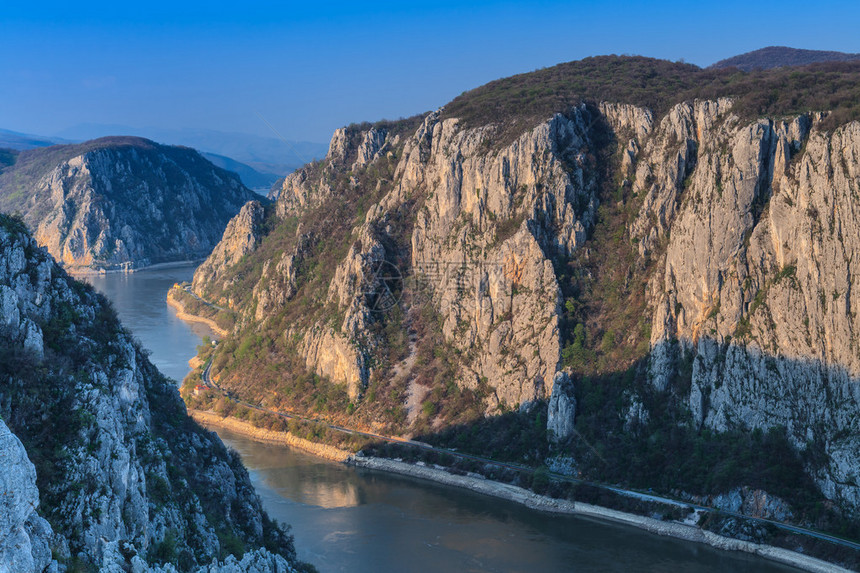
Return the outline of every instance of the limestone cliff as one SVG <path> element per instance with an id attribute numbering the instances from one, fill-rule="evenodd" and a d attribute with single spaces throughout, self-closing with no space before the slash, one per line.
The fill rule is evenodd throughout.
<path id="1" fill-rule="evenodd" d="M 646 448 L 682 426 L 704 441 L 732 432 L 774 431 L 783 434 L 824 497 L 849 513 L 859 509 L 860 446 L 856 296 L 853 262 L 860 240 L 856 204 L 860 190 L 860 122 L 848 120 L 840 97 L 827 100 L 836 109 L 787 113 L 763 101 L 755 82 L 794 82 L 794 76 L 760 74 L 741 87 L 678 64 L 662 77 L 664 64 L 612 58 L 571 64 L 495 82 L 463 96 L 441 110 L 410 120 L 347 127 L 334 133 L 327 158 L 287 176 L 259 239 L 245 242 L 246 231 L 225 233 L 222 245 L 242 245 L 243 261 L 232 263 L 213 257 L 193 283 L 198 296 L 227 303 L 241 315 L 234 333 L 216 352 L 213 370 L 224 384 L 276 407 L 311 409 L 337 419 L 403 433 L 434 431 L 463 418 L 463 408 L 477 406 L 479 414 L 546 411 L 557 449 L 578 440 L 588 420 L 601 419 L 614 439 L 621 433 Z M 601 83 L 601 61 L 609 70 L 628 69 L 646 95 L 621 80 Z M 586 444 L 596 466 L 609 467 L 611 454 Z M 733 489 L 755 485 L 734 477 Z M 601 94 L 596 100 L 569 86 Z M 600 379 L 619 382 L 597 390 Z M 530 408 L 546 399 L 550 410 Z"/>
<path id="2" fill-rule="evenodd" d="M 215 281 L 219 279 L 219 271 L 233 266 L 245 255 L 253 251 L 261 238 L 261 231 L 260 227 L 264 216 L 264 209 L 258 201 L 251 201 L 244 205 L 236 216 L 230 220 L 223 234 L 223 240 L 218 243 L 213 251 L 204 263 L 199 266 L 195 274 L 195 288 L 199 290 L 201 284 Z"/>
<path id="3" fill-rule="evenodd" d="M 141 138 L 119 137 L 101 139 L 76 145 L 63 145 L 26 151 L 19 154 L 14 164 L 0 172 L 0 209 L 8 213 L 20 213 L 40 244 L 46 246 L 53 257 L 68 269 L 104 269 L 133 268 L 157 263 L 206 257 L 219 240 L 225 224 L 254 194 L 242 185 L 235 174 L 216 167 L 191 148 L 164 146 Z"/>
<path id="4" fill-rule="evenodd" d="M 291 538 L 266 516 L 236 453 L 228 452 L 217 436 L 199 427 L 188 417 L 176 388 L 155 369 L 128 332 L 122 328 L 107 301 L 83 284 L 70 279 L 28 235 L 22 223 L 2 215 L 0 227 L 0 479 L 0 571 L 35 572 L 87 567 L 103 571 L 292 571 L 297 566 Z"/>
<path id="5" fill-rule="evenodd" d="M 814 472 L 827 496 L 857 508 L 860 503 L 860 489 L 855 479 L 860 451 L 860 426 L 855 413 L 860 409 L 860 364 L 856 347 L 858 326 L 852 286 L 856 272 L 851 266 L 860 242 L 855 205 L 859 191 L 860 123 L 852 122 L 828 133 L 818 128 L 819 115 L 803 115 L 783 120 L 738 121 L 729 102 L 697 102 L 676 107 L 648 144 L 643 152 L 650 162 L 683 166 L 675 172 L 658 174 L 656 183 L 643 191 L 651 211 L 643 210 L 632 232 L 640 234 L 640 252 L 647 256 L 658 236 L 670 235 L 650 287 L 653 309 L 651 376 L 657 388 L 665 388 L 679 360 L 694 360 L 689 405 L 696 422 L 723 432 L 737 423 L 751 429 L 784 426 L 797 448 L 823 447 L 830 462 Z M 690 154 L 671 164 L 665 156 L 673 136 Z M 666 216 L 650 216 L 658 210 Z"/>

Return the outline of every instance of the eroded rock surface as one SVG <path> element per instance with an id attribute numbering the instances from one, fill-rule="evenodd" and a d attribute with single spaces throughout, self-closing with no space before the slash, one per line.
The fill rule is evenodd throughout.
<path id="1" fill-rule="evenodd" d="M 617 238 L 629 242 L 637 271 L 646 274 L 644 322 L 650 324 L 650 349 L 643 372 L 657 392 L 682 392 L 694 426 L 718 431 L 783 427 L 799 452 L 811 447 L 827 452 L 824 466 L 807 468 L 827 497 L 849 508 L 858 508 L 860 375 L 854 260 L 859 246 L 860 124 L 854 122 L 824 131 L 820 112 L 785 118 L 741 119 L 730 99 L 682 101 L 658 117 L 650 110 L 620 102 L 575 106 L 500 144 L 498 125 L 468 126 L 439 112 L 426 115 L 410 134 L 393 136 L 391 128 L 343 129 L 334 134 L 326 161 L 286 177 L 273 215 L 282 221 L 301 218 L 348 192 L 378 197 L 352 226 L 349 244 L 334 264 L 329 283 L 312 297 L 331 311 L 328 320 L 289 330 L 307 368 L 348 387 L 351 400 L 360 400 L 386 348 L 377 307 L 391 290 L 378 271 L 393 264 L 407 286 L 394 297 L 407 316 L 418 299 L 431 305 L 455 361 L 457 385 L 480 393 L 488 414 L 539 400 L 554 400 L 553 434 L 566 436 L 577 407 L 564 408 L 572 420 L 564 424 L 553 384 L 562 368 L 564 308 L 558 271 L 572 254 L 580 253 L 596 223 L 601 186 L 606 180 L 632 197 L 630 222 Z M 305 279 L 296 269 L 321 251 L 292 245 L 265 262 L 242 328 L 255 329 L 289 306 Z M 625 431 L 636 432 L 654 420 L 639 397 L 628 394 L 620 414 Z M 608 139 L 616 150 L 608 177 L 592 152 Z M 674 383 L 681 371 L 692 372 L 688 385 L 680 390 Z M 385 162 L 397 162 L 390 174 L 378 168 Z"/>
<path id="2" fill-rule="evenodd" d="M 188 417 L 174 383 L 161 375 L 119 322 L 106 300 L 88 287 L 69 278 L 15 220 L 1 216 L 0 235 L 0 411 L 0 570 L 20 572 L 54 570 L 75 558 L 102 571 L 194 570 L 214 563 L 215 571 L 292 571 L 296 559 L 291 538 L 267 518 L 237 454 L 228 452 L 216 435 L 199 427 Z M 249 551 L 241 561 L 218 562 L 230 549 L 226 540 L 238 539 Z"/>
<path id="3" fill-rule="evenodd" d="M 0 207 L 5 212 L 20 212 L 39 244 L 46 246 L 53 257 L 69 270 L 126 269 L 166 262 L 198 259 L 207 256 L 220 239 L 224 226 L 254 194 L 241 183 L 235 174 L 216 167 L 191 148 L 164 146 L 141 138 L 120 137 L 102 139 L 75 145 L 54 146 L 22 152 L 15 165 L 0 174 Z"/>

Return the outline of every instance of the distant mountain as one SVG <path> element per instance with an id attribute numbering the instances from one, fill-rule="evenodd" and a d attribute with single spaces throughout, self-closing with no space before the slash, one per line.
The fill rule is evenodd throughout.
<path id="1" fill-rule="evenodd" d="M 771 46 L 722 60 L 709 67 L 714 69 L 734 67 L 744 71 L 751 71 L 757 69 L 771 69 L 780 67 L 797 66 L 827 62 L 840 62 L 860 60 L 860 54 L 826 51 L 798 49 L 787 47 Z"/>
<path id="2" fill-rule="evenodd" d="M 205 152 L 200 152 L 204 157 L 212 163 L 217 166 L 237 174 L 245 185 L 263 195 L 267 194 L 275 182 L 282 178 L 280 175 L 257 170 L 246 164 L 225 156 L 213 153 Z M 0 157 L 0 162 L 2 162 L 2 157 Z"/>
<path id="3" fill-rule="evenodd" d="M 58 138 L 50 138 L 34 135 L 21 133 L 4 129 L 0 129 L 0 148 L 4 148 L 18 150 L 23 150 L 30 149 L 63 143 L 68 143 L 68 141 Z"/>
<path id="4" fill-rule="evenodd" d="M 271 173 L 282 176 L 287 174 L 315 159 L 324 158 L 329 144 L 312 142 L 283 140 L 244 133 L 226 132 L 204 129 L 176 129 L 142 128 L 120 125 L 90 124 L 75 125 L 58 133 L 58 137 L 81 141 L 122 133 L 146 138 L 168 144 L 192 147 L 201 151 L 228 157 L 263 173 Z"/>
<path id="5" fill-rule="evenodd" d="M 137 137 L 110 137 L 77 144 L 45 147 L 22 151 L 14 158 L 14 163 L 0 171 L 0 210 L 7 213 L 20 213 L 40 244 L 47 247 L 56 260 L 70 269 L 104 269 L 145 266 L 156 263 L 199 258 L 207 255 L 218 241 L 227 223 L 247 201 L 259 197 L 241 183 L 237 175 L 214 165 L 193 149 L 163 145 Z"/>

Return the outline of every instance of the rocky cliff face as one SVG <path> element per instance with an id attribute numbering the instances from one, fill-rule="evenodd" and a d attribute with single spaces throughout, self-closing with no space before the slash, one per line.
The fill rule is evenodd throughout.
<path id="1" fill-rule="evenodd" d="M 351 143 L 344 130 L 336 132 L 319 179 L 311 179 L 304 170 L 287 177 L 277 203 L 278 216 L 291 217 L 335 194 L 328 179 L 345 165 L 354 170 L 367 166 L 387 146 L 397 150 L 398 160 L 388 193 L 368 211 L 344 259 L 337 264 L 326 298 L 344 317 L 334 330 L 321 325 L 300 334 L 308 368 L 348 385 L 351 397 L 357 397 L 367 384 L 374 340 L 367 328 L 389 304 L 379 299 L 390 286 L 379 280 L 380 275 L 398 273 L 397 280 L 406 279 L 442 313 L 444 337 L 471 358 L 460 373 L 460 384 L 476 389 L 482 380 L 493 380 L 493 405 L 516 405 L 549 396 L 560 361 L 559 313 L 561 301 L 551 259 L 571 253 L 584 241 L 596 208 L 593 169 L 586 154 L 588 113 L 582 107 L 569 116 L 557 115 L 499 152 L 489 154 L 486 147 L 494 128 L 460 130 L 456 120 L 441 121 L 438 114 L 430 114 L 412 137 L 384 139 L 382 129 L 353 134 Z M 308 247 L 306 234 L 292 252 L 286 252 L 281 260 L 267 261 L 262 282 L 268 286 L 272 270 L 287 282 L 276 290 L 256 288 L 255 319 L 278 310 L 269 303 L 274 296 L 284 305 L 295 291 L 294 263 Z M 421 194 L 425 199 L 417 212 L 409 247 L 410 267 L 385 266 L 398 239 L 390 222 L 405 205 Z M 214 255 L 195 276 L 195 291 L 206 297 L 209 277 L 230 267 Z M 221 245 L 245 244 L 241 236 L 227 231 Z M 239 225 L 241 217 L 230 224 Z"/>
<path id="2" fill-rule="evenodd" d="M 236 453 L 228 452 L 218 438 L 190 421 L 175 387 L 155 369 L 127 331 L 123 330 L 106 300 L 86 286 L 70 279 L 28 235 L 22 224 L 3 216 L 0 225 L 0 468 L 0 569 L 19 572 L 55 570 L 84 566 L 104 571 L 191 571 L 292 571 L 296 561 L 291 539 L 266 516 Z"/>
<path id="3" fill-rule="evenodd" d="M 819 116 L 805 115 L 786 120 L 743 123 L 732 115 L 730 102 L 699 102 L 674 108 L 644 150 L 645 158 L 672 166 L 673 172 L 656 174 L 657 183 L 644 190 L 647 206 L 631 231 L 640 237 L 640 252 L 646 257 L 661 236 L 667 243 L 650 287 L 653 310 L 651 376 L 657 388 L 665 388 L 679 360 L 692 360 L 692 386 L 688 404 L 697 423 L 722 431 L 739 424 L 751 429 L 784 426 L 798 449 L 824 448 L 829 462 L 814 472 L 826 495 L 856 508 L 860 502 L 856 460 L 860 459 L 858 365 L 853 262 L 858 244 L 856 205 L 860 151 L 860 124 L 854 122 L 827 133 L 815 128 Z"/>
<path id="4" fill-rule="evenodd" d="M 565 365 L 582 377 L 617 371 L 647 383 L 649 396 L 631 385 L 618 396 L 620 427 L 631 435 L 667 423 L 652 416 L 646 405 L 655 394 L 698 432 L 783 428 L 794 449 L 811 459 L 806 468 L 826 497 L 849 511 L 857 511 L 860 446 L 856 299 L 853 262 L 860 239 L 854 205 L 860 192 L 860 123 L 851 122 L 833 129 L 822 112 L 754 120 L 729 97 L 680 102 L 660 112 L 621 101 L 570 107 L 511 137 L 509 124 L 468 122 L 436 111 L 399 130 L 389 125 L 346 128 L 334 134 L 327 159 L 287 176 L 267 225 L 279 229 L 259 241 L 244 265 L 217 264 L 219 280 L 195 277 L 195 290 L 204 297 L 226 300 L 224 283 L 238 279 L 250 295 L 232 307 L 243 315 L 231 344 L 222 351 L 222 366 L 240 342 L 274 364 L 295 364 L 279 357 L 297 356 L 303 368 L 344 387 L 369 425 L 388 415 L 401 432 L 411 429 L 396 412 L 421 395 L 430 419 L 408 417 L 438 429 L 444 422 L 451 381 L 476 396 L 487 415 L 549 399 L 549 427 L 559 444 L 572 436 L 578 412 L 596 405 L 576 398 L 580 384 L 561 373 Z M 577 286 L 592 279 L 595 259 L 619 274 L 617 290 L 585 296 Z M 626 323 L 619 332 L 608 323 L 630 306 L 645 340 Z M 423 354 L 422 336 L 428 329 L 441 331 L 444 346 Z M 226 385 L 243 377 L 242 365 L 224 371 Z M 351 206 L 347 220 L 330 216 L 338 203 Z M 605 222 L 601 244 L 592 235 L 601 218 Z M 228 232 L 222 244 L 246 244 Z M 385 409 L 373 407 L 386 392 Z"/>
<path id="5" fill-rule="evenodd" d="M 21 152 L 15 164 L 0 173 L 0 210 L 21 213 L 39 243 L 47 247 L 54 258 L 69 269 L 100 269 L 131 268 L 163 262 L 193 259 L 208 255 L 219 239 L 225 225 L 254 194 L 240 183 L 236 175 L 214 166 L 192 149 L 159 145 L 146 139 L 130 138 L 106 138 L 77 145 L 64 145 Z"/>
<path id="6" fill-rule="evenodd" d="M 263 220 L 264 209 L 258 201 L 252 201 L 245 204 L 234 218 L 230 220 L 223 234 L 223 240 L 219 242 L 206 261 L 199 266 L 194 277 L 196 290 L 200 290 L 202 284 L 219 280 L 219 273 L 225 269 L 234 266 L 244 256 L 254 251 L 261 238 L 261 231 L 260 226 Z"/>

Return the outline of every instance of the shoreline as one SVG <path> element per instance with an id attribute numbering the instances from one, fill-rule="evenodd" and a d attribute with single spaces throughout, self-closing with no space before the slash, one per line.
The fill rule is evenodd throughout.
<path id="1" fill-rule="evenodd" d="M 109 274 L 123 273 L 128 274 L 138 272 L 174 268 L 200 264 L 204 259 L 194 259 L 196 260 L 173 261 L 148 265 L 140 267 L 105 269 L 96 269 L 87 267 L 71 268 L 65 268 L 66 272 L 73 277 L 98 276 Z"/>
<path id="2" fill-rule="evenodd" d="M 294 447 L 312 455 L 360 468 L 402 475 L 475 492 L 520 504 L 532 510 L 564 515 L 572 515 L 609 521 L 635 527 L 655 534 L 674 538 L 689 542 L 703 543 L 720 550 L 746 552 L 776 562 L 814 573 L 852 573 L 847 569 L 825 561 L 783 548 L 722 536 L 694 525 L 671 521 L 664 521 L 595 505 L 543 496 L 520 487 L 475 476 L 451 474 L 441 468 L 403 462 L 385 458 L 367 457 L 300 438 L 288 432 L 276 432 L 256 427 L 249 423 L 229 416 L 223 417 L 212 412 L 188 409 L 189 415 L 204 426 L 214 426 L 227 429 L 250 439 L 270 444 Z"/>
<path id="3" fill-rule="evenodd" d="M 720 550 L 746 552 L 773 561 L 815 573 L 852 573 L 847 569 L 825 561 L 783 548 L 750 542 L 723 536 L 696 526 L 675 521 L 664 521 L 586 503 L 547 497 L 513 485 L 491 480 L 481 477 L 456 475 L 439 468 L 388 459 L 355 455 L 345 462 L 356 467 L 398 474 L 460 488 L 514 502 L 533 510 L 557 514 L 579 516 L 611 521 L 638 528 L 658 535 L 671 537 L 690 542 L 703 543 Z"/>
<path id="4" fill-rule="evenodd" d="M 171 296 L 172 290 L 167 293 L 166 303 L 177 311 L 177 318 L 185 321 L 205 324 L 207 326 L 220 336 L 224 337 L 229 335 L 229 331 L 219 327 L 213 320 L 186 312 L 184 306 L 181 302 L 180 302 Z"/>
<path id="5" fill-rule="evenodd" d="M 328 445 L 316 443 L 297 436 L 289 432 L 280 432 L 259 428 L 250 423 L 229 416 L 224 417 L 213 412 L 192 409 L 188 409 L 188 414 L 196 421 L 205 427 L 212 426 L 223 428 L 259 442 L 277 445 L 294 447 L 310 454 L 332 461 L 344 463 L 355 454 L 351 452 Z"/>

